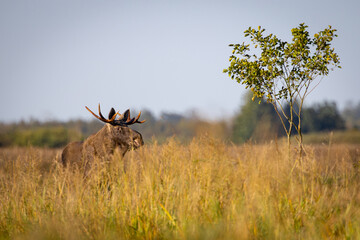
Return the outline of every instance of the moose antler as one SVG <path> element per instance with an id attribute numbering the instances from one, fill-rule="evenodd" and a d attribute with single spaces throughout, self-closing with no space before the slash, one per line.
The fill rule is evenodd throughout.
<path id="1" fill-rule="evenodd" d="M 131 125 L 135 123 L 143 123 L 147 120 L 139 121 L 138 121 L 140 117 L 141 113 L 140 111 L 138 115 L 136 118 L 130 118 L 130 111 L 129 109 L 125 111 L 123 115 L 117 121 L 115 116 L 120 115 L 119 112 L 116 112 L 115 114 L 115 110 L 112 108 L 110 111 L 109 115 L 109 119 L 107 119 L 102 115 L 100 107 L 100 102 L 98 108 L 99 114 L 99 116 L 97 115 L 93 112 L 86 106 L 85 107 L 90 113 L 98 119 L 106 123 L 109 123 L 113 125 Z"/>
<path id="2" fill-rule="evenodd" d="M 139 121 L 139 119 L 141 114 L 141 110 L 139 113 L 137 117 L 136 118 L 132 118 L 131 120 L 130 115 L 130 110 L 128 110 L 130 109 L 126 110 L 120 119 L 116 120 L 117 122 L 121 122 L 123 124 L 127 125 L 131 125 L 137 123 L 139 123 L 140 124 L 145 122 L 147 120 Z"/>
<path id="3" fill-rule="evenodd" d="M 114 122 L 116 117 L 118 113 L 118 112 L 112 116 L 112 117 L 108 119 L 104 118 L 104 117 L 101 112 L 100 106 L 100 102 L 98 106 L 99 116 L 97 115 L 93 112 L 86 106 L 85 107 L 90 113 L 98 119 L 104 122 L 108 123 L 112 123 Z"/>

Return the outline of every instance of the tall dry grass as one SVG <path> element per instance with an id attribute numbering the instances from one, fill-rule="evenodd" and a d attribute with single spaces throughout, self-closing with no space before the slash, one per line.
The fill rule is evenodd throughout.
<path id="1" fill-rule="evenodd" d="M 360 179 L 359 172 L 360 150 L 359 146 L 344 145 L 322 146 L 307 146 L 304 159 L 288 158 L 286 147 L 277 144 L 230 146 L 209 137 L 195 138 L 189 145 L 182 145 L 172 138 L 162 145 L 154 143 L 129 154 L 123 161 L 116 154 L 111 164 L 98 163 L 88 179 L 84 179 L 81 171 L 64 169 L 54 161 L 60 151 L 41 149 L 25 148 L 0 149 L 0 239 L 188 239 L 360 239 Z M 126 172 L 124 172 L 124 160 L 126 164 Z"/>

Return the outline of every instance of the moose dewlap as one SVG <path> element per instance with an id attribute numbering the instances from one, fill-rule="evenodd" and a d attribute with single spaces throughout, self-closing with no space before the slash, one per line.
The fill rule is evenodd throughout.
<path id="1" fill-rule="evenodd" d="M 98 119 L 106 123 L 104 127 L 96 133 L 87 138 L 84 142 L 72 142 L 67 145 L 62 152 L 61 161 L 64 166 L 73 165 L 81 166 L 88 170 L 91 166 L 95 157 L 103 160 L 108 159 L 113 154 L 115 149 L 118 149 L 122 157 L 130 150 L 138 148 L 144 144 L 142 137 L 140 133 L 128 127 L 130 125 L 137 123 L 141 124 L 146 121 L 139 121 L 141 111 L 136 118 L 131 118 L 129 109 L 122 114 L 115 112 L 114 108 L 111 109 L 107 119 L 102 115 L 99 104 L 98 108 L 99 112 L 99 116 L 94 113 L 87 107 L 85 108 Z"/>

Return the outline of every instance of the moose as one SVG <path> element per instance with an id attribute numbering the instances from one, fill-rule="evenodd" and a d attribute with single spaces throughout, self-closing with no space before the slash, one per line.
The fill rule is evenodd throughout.
<path id="1" fill-rule="evenodd" d="M 79 167 L 83 166 L 86 172 L 89 170 L 95 158 L 99 158 L 101 160 L 107 160 L 114 153 L 115 149 L 118 149 L 122 158 L 130 150 L 138 148 L 145 144 L 140 133 L 128 127 L 128 126 L 136 123 L 140 124 L 145 122 L 147 120 L 139 121 L 141 111 L 136 118 L 131 118 L 129 109 L 122 114 L 115 112 L 114 108 L 111 108 L 107 119 L 101 114 L 100 103 L 98 107 L 99 114 L 98 116 L 86 106 L 85 107 L 91 114 L 101 121 L 106 123 L 105 126 L 96 133 L 90 136 L 83 142 L 72 142 L 67 145 L 62 152 L 61 159 L 63 166 L 75 165 Z M 117 119 L 118 114 L 119 118 Z"/>

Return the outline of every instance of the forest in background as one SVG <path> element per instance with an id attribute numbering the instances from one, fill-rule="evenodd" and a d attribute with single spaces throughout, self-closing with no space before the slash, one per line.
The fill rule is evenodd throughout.
<path id="1" fill-rule="evenodd" d="M 281 123 L 272 106 L 265 103 L 259 104 L 258 101 L 251 101 L 251 96 L 247 95 L 244 99 L 243 104 L 233 118 L 225 120 L 209 121 L 202 119 L 195 114 L 181 115 L 183 114 L 164 112 L 158 118 L 149 110 L 142 111 L 142 119 L 147 119 L 146 123 L 130 126 L 142 134 L 145 142 L 150 142 L 154 140 L 161 142 L 170 137 L 175 136 L 180 141 L 185 143 L 190 142 L 192 138 L 202 135 L 206 135 L 239 144 L 250 141 L 257 143 L 265 142 L 282 137 L 284 134 Z M 82 141 L 90 135 L 98 131 L 104 124 L 95 118 L 89 121 L 79 120 L 71 120 L 66 122 L 54 121 L 49 121 L 43 122 L 33 119 L 28 121 L 22 121 L 14 123 L 0 123 L 0 147 L 15 146 L 33 146 L 57 148 L 65 146 L 68 142 L 75 141 Z M 344 110 L 340 111 L 334 102 L 323 102 L 304 108 L 302 125 L 303 133 L 310 137 L 304 138 L 311 142 L 320 142 L 319 138 L 323 138 L 321 134 L 327 134 L 331 131 L 342 132 L 350 132 L 350 138 L 348 133 L 346 142 L 360 143 L 359 133 L 360 127 L 360 103 L 356 104 L 349 104 Z"/>

